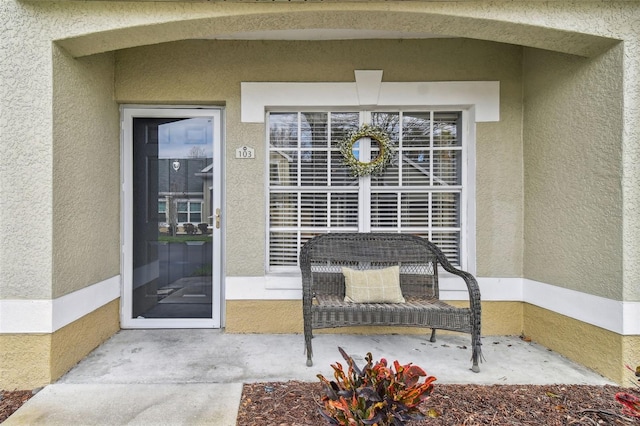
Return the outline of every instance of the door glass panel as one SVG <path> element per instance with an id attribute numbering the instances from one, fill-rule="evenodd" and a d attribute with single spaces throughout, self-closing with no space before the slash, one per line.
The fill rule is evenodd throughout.
<path id="1" fill-rule="evenodd" d="M 132 318 L 212 318 L 212 197 L 213 131 L 211 117 L 196 118 L 133 118 L 133 253 Z"/>

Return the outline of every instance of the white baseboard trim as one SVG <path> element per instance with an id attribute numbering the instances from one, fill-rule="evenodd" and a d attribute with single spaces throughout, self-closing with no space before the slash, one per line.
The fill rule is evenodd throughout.
<path id="1" fill-rule="evenodd" d="M 120 297 L 121 280 L 119 275 L 110 278 L 64 296 L 51 300 L 0 300 L 0 334 L 23 333 L 52 333 Z"/>
<path id="2" fill-rule="evenodd" d="M 225 287 L 226 300 L 273 300 L 302 299 L 301 276 L 292 274 L 284 275 L 270 275 L 258 277 L 227 277 Z M 522 301 L 522 286 L 523 280 L 519 278 L 477 278 L 480 287 L 483 300 L 500 301 Z M 451 276 L 440 277 L 440 297 L 444 300 L 468 300 L 468 294 L 463 281 L 459 278 Z"/>
<path id="3" fill-rule="evenodd" d="M 301 276 L 297 275 L 291 274 L 289 275 L 272 275 L 253 277 L 226 277 L 225 282 L 225 296 L 226 300 L 302 300 Z"/>
<path id="4" fill-rule="evenodd" d="M 618 301 L 535 281 L 524 279 L 524 288 L 523 301 L 528 303 L 604 329 L 624 335 L 640 335 L 640 302 L 628 302 Z"/>
<path id="5" fill-rule="evenodd" d="M 640 335 L 640 302 L 622 302 L 522 278 L 508 278 L 478 277 L 478 281 L 483 301 L 508 301 L 525 302 L 622 335 Z M 272 275 L 260 277 L 226 277 L 226 300 L 299 300 L 302 296 L 300 275 Z M 450 277 L 443 277 L 440 281 L 440 297 L 444 300 L 468 300 L 467 292 L 461 279 Z"/>
<path id="6" fill-rule="evenodd" d="M 618 301 L 522 278 L 507 278 L 479 277 L 478 281 L 481 291 L 483 301 L 508 301 L 525 302 L 557 313 L 622 335 L 640 335 L 640 302 L 626 302 Z M 0 300 L 0 334 L 25 333 L 52 333 L 120 297 L 121 285 L 121 277 L 118 275 L 80 290 L 53 300 Z M 225 281 L 226 300 L 300 300 L 302 296 L 300 275 L 269 275 L 258 277 L 227 277 Z M 441 278 L 441 299 L 446 300 L 467 300 L 467 294 L 463 284 L 459 279 L 445 276 Z"/>

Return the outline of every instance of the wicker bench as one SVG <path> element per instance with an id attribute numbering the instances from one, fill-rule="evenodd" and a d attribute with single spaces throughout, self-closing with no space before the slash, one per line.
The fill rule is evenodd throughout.
<path id="1" fill-rule="evenodd" d="M 299 258 L 302 277 L 304 331 L 308 366 L 312 366 L 312 345 L 313 329 L 363 325 L 423 327 L 431 329 L 431 342 L 435 341 L 435 331 L 439 329 L 470 333 L 472 342 L 472 370 L 478 373 L 481 357 L 481 305 L 479 288 L 475 279 L 471 274 L 454 268 L 440 249 L 430 242 L 420 237 L 404 234 L 362 233 L 329 233 L 312 238 L 302 247 Z M 356 303 L 345 300 L 345 280 L 342 267 L 362 271 L 380 270 L 399 265 L 399 282 L 404 302 L 396 303 Z M 438 263 L 445 271 L 463 278 L 469 293 L 469 307 L 458 308 L 439 300 Z"/>

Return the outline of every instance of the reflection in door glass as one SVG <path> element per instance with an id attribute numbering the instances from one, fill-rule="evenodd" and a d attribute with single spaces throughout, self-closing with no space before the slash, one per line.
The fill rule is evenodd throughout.
<path id="1" fill-rule="evenodd" d="M 212 221 L 213 155 L 212 122 L 210 118 L 133 118 L 133 198 L 134 202 L 133 221 L 133 300 L 132 318 L 212 318 Z"/>

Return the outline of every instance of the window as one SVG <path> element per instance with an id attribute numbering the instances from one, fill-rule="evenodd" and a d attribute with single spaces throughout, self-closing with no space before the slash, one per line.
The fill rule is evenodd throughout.
<path id="1" fill-rule="evenodd" d="M 165 200 L 159 200 L 158 203 L 158 222 L 162 222 L 163 223 L 167 222 L 167 215 L 166 204 L 167 204 Z"/>
<path id="2" fill-rule="evenodd" d="M 201 218 L 202 202 L 203 201 L 200 200 L 196 201 L 177 201 L 177 218 L 178 223 L 200 223 L 202 222 Z"/>
<path id="3" fill-rule="evenodd" d="M 462 135 L 462 111 L 390 111 L 328 112 L 272 112 L 268 114 L 269 172 L 269 267 L 272 272 L 295 269 L 300 247 L 311 237 L 326 232 L 400 232 L 420 235 L 434 242 L 445 252 L 452 263 L 460 265 L 463 228 L 461 214 L 465 194 L 463 182 L 465 152 Z M 380 176 L 352 177 L 343 163 L 337 144 L 351 131 L 366 122 L 382 128 L 389 136 L 397 151 L 394 163 Z M 362 138 L 357 146 L 361 154 L 375 158 L 377 146 Z"/>

